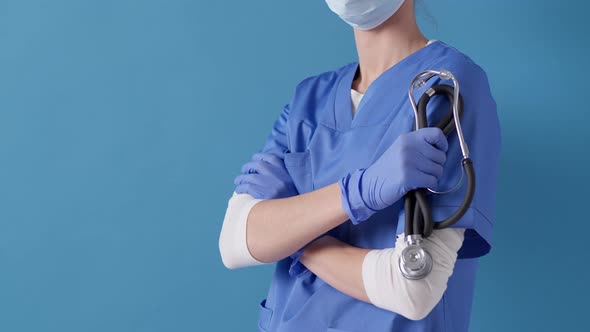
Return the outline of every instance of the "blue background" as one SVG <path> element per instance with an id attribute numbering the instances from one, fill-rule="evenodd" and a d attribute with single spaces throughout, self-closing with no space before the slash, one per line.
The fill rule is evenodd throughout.
<path id="1" fill-rule="evenodd" d="M 258 302 L 266 295 L 273 266 L 230 271 L 223 267 L 218 252 L 218 238 L 227 202 L 240 166 L 261 146 L 296 84 L 307 76 L 333 69 L 356 59 L 352 30 L 329 11 L 322 0 L 308 1 L 55 0 L 49 1 L 0 0 L 0 331 L 252 331 L 256 326 Z M 590 50 L 587 13 L 590 8 L 585 1 L 457 1 L 423 0 L 417 13 L 426 36 L 444 41 L 468 54 L 488 72 L 504 132 L 494 249 L 481 262 L 471 324 L 473 331 L 538 331 L 581 330 L 587 308 L 589 271 L 587 202 L 590 111 L 587 106 Z"/>

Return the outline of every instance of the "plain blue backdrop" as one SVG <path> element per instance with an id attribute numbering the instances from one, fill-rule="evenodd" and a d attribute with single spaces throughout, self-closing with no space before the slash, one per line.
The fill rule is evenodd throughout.
<path id="1" fill-rule="evenodd" d="M 328 10 L 324 1 L 54 0 L 50 1 L 0 0 L 0 332 L 41 331 L 254 331 L 259 301 L 266 296 L 273 266 L 230 271 L 223 267 L 218 252 L 218 237 L 233 180 L 242 164 L 261 146 L 296 84 L 306 77 L 336 68 L 356 59 L 352 30 Z M 590 111 L 587 105 L 590 50 L 587 12 L 590 8 L 586 1 L 462 1 L 420 0 L 418 18 L 427 37 L 440 39 L 468 54 L 488 72 L 504 132 L 494 249 L 481 261 L 471 324 L 473 331 L 583 331 L 589 296 L 588 240 L 589 136 Z"/>

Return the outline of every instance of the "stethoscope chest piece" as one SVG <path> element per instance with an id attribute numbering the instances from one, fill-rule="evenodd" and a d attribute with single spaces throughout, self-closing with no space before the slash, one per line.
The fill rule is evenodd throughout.
<path id="1" fill-rule="evenodd" d="M 422 239 L 420 235 L 408 235 L 406 241 L 407 245 L 402 252 L 399 261 L 399 267 L 402 274 L 405 278 L 413 280 L 422 279 L 432 271 L 433 262 L 431 255 L 420 246 Z"/>

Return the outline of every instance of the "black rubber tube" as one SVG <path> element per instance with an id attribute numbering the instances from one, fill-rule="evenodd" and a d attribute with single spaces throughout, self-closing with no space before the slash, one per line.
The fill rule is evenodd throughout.
<path id="1" fill-rule="evenodd" d="M 449 227 L 457 222 L 465 213 L 469 208 L 475 193 L 475 174 L 473 166 L 471 159 L 468 158 L 463 160 L 462 165 L 466 174 L 467 183 L 466 187 L 466 192 L 464 198 L 461 205 L 457 211 L 452 215 L 446 219 L 442 221 L 435 224 L 434 227 L 437 229 L 445 228 Z"/>
<path id="2" fill-rule="evenodd" d="M 405 219 L 405 233 L 408 234 L 414 234 L 413 231 L 413 212 L 411 212 L 415 203 L 412 195 L 405 195 L 404 199 L 404 203 Z"/>
<path id="3" fill-rule="evenodd" d="M 468 210 L 472 202 L 475 191 L 475 174 L 472 162 L 469 158 L 463 160 L 462 166 L 466 174 L 467 182 L 467 190 L 463 200 L 459 208 L 451 216 L 444 220 L 437 222 L 433 221 L 432 216 L 432 212 L 427 197 L 428 193 L 426 189 L 418 189 L 408 192 L 404 198 L 405 220 L 405 235 L 419 234 L 426 238 L 432 233 L 433 229 L 440 229 L 449 227 L 456 223 Z M 419 101 L 417 106 L 418 114 L 418 128 L 414 127 L 415 130 L 427 127 L 427 105 L 433 96 L 438 95 L 445 95 L 449 101 L 450 109 L 436 125 L 447 136 L 455 130 L 455 124 L 453 110 L 453 105 L 454 91 L 453 87 L 445 84 L 439 84 L 432 87 L 423 94 Z M 459 105 L 458 112 L 461 119 L 463 112 L 463 100 L 461 95 L 459 95 Z"/>

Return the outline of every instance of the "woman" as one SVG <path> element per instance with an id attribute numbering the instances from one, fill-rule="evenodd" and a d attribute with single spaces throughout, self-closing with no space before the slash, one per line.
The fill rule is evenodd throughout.
<path id="1" fill-rule="evenodd" d="M 425 38 L 417 26 L 413 0 L 327 0 L 329 8 L 353 27 L 359 61 L 302 81 L 297 87 L 291 101 L 276 120 L 264 146 L 242 169 L 242 174 L 235 179 L 236 189 L 229 202 L 220 238 L 220 250 L 225 266 L 233 268 L 277 262 L 268 297 L 260 303 L 259 330 L 268 331 L 467 331 L 478 258 L 490 251 L 500 144 L 500 132 L 495 103 L 492 97 L 485 72 L 467 56 L 444 42 Z M 408 86 L 416 74 L 427 69 L 448 69 L 458 79 L 464 104 L 462 124 L 476 172 L 476 193 L 469 211 L 451 228 L 436 230 L 423 242 L 434 261 L 432 271 L 422 280 L 405 279 L 398 268 L 399 253 L 405 247 L 403 195 L 415 188 L 449 188 L 461 178 L 459 141 L 454 133 L 447 138 L 437 127 L 413 131 L 414 117 L 407 95 Z M 466 192 L 464 188 L 450 194 L 429 196 L 435 220 L 443 220 L 456 210 Z M 427 106 L 428 122 L 435 123 L 450 109 L 447 99 L 436 95 Z M 420 95 L 430 86 L 446 82 L 433 78 L 417 91 Z"/>

